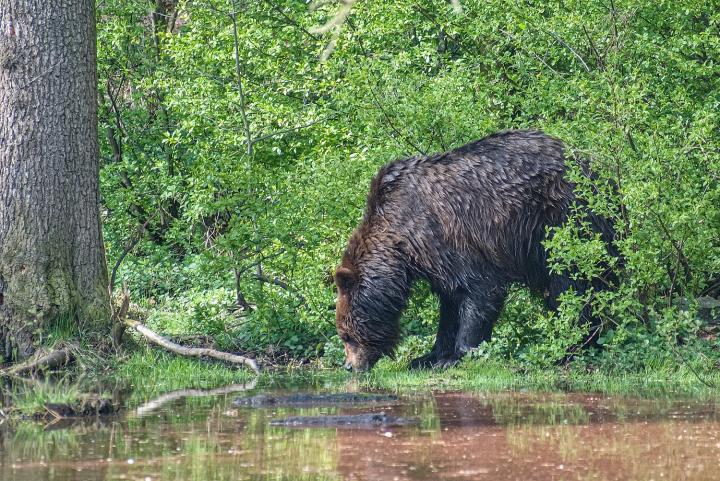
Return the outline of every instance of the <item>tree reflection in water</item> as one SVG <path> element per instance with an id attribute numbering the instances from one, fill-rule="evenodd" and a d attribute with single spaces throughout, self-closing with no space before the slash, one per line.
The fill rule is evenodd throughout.
<path id="1" fill-rule="evenodd" d="M 0 477 L 3 481 L 151 479 L 170 479 L 178 481 L 235 480 L 436 480 L 440 479 L 505 480 L 591 479 L 614 480 L 654 479 L 675 480 L 716 480 L 720 449 L 720 417 L 715 403 L 674 400 L 643 400 L 572 394 L 497 393 L 493 394 L 427 393 L 406 397 L 403 402 L 384 406 L 344 408 L 232 408 L 233 394 L 206 397 L 164 398 L 164 403 L 140 416 L 76 422 L 60 429 L 30 422 L 0 427 Z M 349 414 L 370 411 L 402 416 L 419 416 L 424 421 L 420 427 L 352 429 L 298 429 L 268 426 L 269 420 L 294 415 Z"/>

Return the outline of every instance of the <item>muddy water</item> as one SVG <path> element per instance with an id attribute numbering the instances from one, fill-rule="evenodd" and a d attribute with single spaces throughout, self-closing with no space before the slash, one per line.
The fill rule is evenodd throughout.
<path id="1" fill-rule="evenodd" d="M 120 418 L 51 425 L 24 423 L 10 429 L 0 426 L 0 481 L 148 480 L 199 481 L 222 480 L 518 480 L 522 481 L 541 480 L 720 480 L 720 403 L 676 400 L 651 400 L 572 394 L 538 394 L 516 393 L 474 394 L 445 392 L 423 393 L 401 397 L 400 402 L 368 407 L 236 408 L 231 403 L 236 396 L 264 392 L 256 388 L 247 394 L 224 393 L 203 397 L 168 396 L 132 410 Z M 392 415 L 420 418 L 420 425 L 391 428 L 320 428 L 304 429 L 269 426 L 269 421 L 286 416 L 381 412 Z"/>

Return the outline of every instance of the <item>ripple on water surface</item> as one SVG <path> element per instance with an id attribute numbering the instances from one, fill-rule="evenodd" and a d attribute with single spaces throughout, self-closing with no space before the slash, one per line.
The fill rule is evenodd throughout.
<path id="1" fill-rule="evenodd" d="M 590 395 L 507 393 L 479 394 L 440 392 L 411 395 L 365 406 L 233 406 L 237 394 L 226 388 L 206 397 L 196 390 L 187 396 L 169 395 L 118 418 L 78 422 L 60 427 L 25 422 L 12 429 L 0 426 L 0 481 L 141 480 L 205 481 L 216 480 L 446 480 L 680 480 L 695 481 L 720 479 L 720 410 L 717 403 L 682 400 L 650 400 Z M 270 421 L 291 416 L 344 415 L 377 413 L 421 420 L 419 424 L 407 426 L 334 427 L 322 426 L 306 429 L 270 425 Z M 257 388 L 250 394 L 269 394 Z"/>

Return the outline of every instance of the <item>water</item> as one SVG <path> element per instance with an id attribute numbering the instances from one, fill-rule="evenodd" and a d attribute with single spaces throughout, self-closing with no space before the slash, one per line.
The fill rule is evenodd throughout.
<path id="1" fill-rule="evenodd" d="M 128 411 L 124 417 L 61 424 L 23 423 L 11 430 L 0 425 L 0 481 L 148 480 L 199 481 L 222 480 L 415 480 L 521 480 L 675 480 L 692 481 L 720 479 L 720 411 L 718 403 L 687 400 L 649 400 L 577 394 L 479 393 L 428 392 L 402 396 L 400 402 L 367 407 L 235 408 L 231 403 L 236 396 L 267 392 L 256 388 L 246 393 L 232 393 L 243 386 L 234 386 L 214 391 L 212 396 L 189 397 L 173 394 Z M 286 416 L 381 412 L 386 414 L 420 418 L 420 425 L 394 428 L 323 428 L 301 429 L 270 426 L 268 421 Z M 188 392 L 195 396 L 207 393 Z"/>

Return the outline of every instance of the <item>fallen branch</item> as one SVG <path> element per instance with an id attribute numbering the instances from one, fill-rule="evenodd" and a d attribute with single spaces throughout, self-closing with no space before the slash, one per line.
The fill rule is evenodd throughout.
<path id="1" fill-rule="evenodd" d="M 259 374 L 260 371 L 255 360 L 244 356 L 236 355 L 219 351 L 209 348 L 198 348 L 186 347 L 175 343 L 161 336 L 148 328 L 138 321 L 127 319 L 123 321 L 125 325 L 134 329 L 152 342 L 170 351 L 180 355 L 191 357 L 209 357 L 231 363 L 236 364 L 244 364 L 255 372 Z"/>
<path id="2" fill-rule="evenodd" d="M 40 354 L 23 363 L 15 365 L 5 370 L 0 370 L 0 377 L 18 377 L 27 374 L 33 374 L 40 371 L 58 368 L 62 367 L 70 363 L 74 358 L 74 353 L 69 345 L 46 354 Z"/>
<path id="3" fill-rule="evenodd" d="M 168 337 L 171 341 L 182 345 L 185 344 L 194 344 L 193 348 L 194 347 L 214 347 L 215 343 L 214 339 L 210 336 L 202 334 L 185 334 L 181 335 L 175 335 Z"/>
<path id="4" fill-rule="evenodd" d="M 136 409 L 135 414 L 139 417 L 144 416 L 156 410 L 166 404 L 173 401 L 187 397 L 201 397 L 216 396 L 245 391 L 253 389 L 256 385 L 258 379 L 252 379 L 249 383 L 243 384 L 234 384 L 213 389 L 208 390 L 198 389 L 183 389 L 164 394 L 144 404 Z"/>

